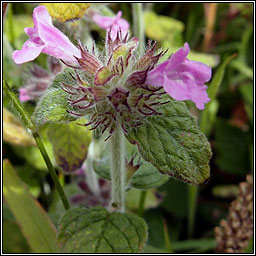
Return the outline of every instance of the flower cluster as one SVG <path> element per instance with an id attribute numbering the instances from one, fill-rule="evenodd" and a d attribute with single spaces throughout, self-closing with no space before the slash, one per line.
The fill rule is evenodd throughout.
<path id="1" fill-rule="evenodd" d="M 122 127 L 124 132 L 128 132 L 129 128 L 137 126 L 141 124 L 145 116 L 154 115 L 159 115 L 155 107 L 168 102 L 160 98 L 165 93 L 159 88 L 155 88 L 146 84 L 145 83 L 148 71 L 153 69 L 159 59 L 165 53 L 161 52 L 155 55 L 156 44 L 148 46 L 148 49 L 142 57 L 138 58 L 135 53 L 138 43 L 138 39 L 134 37 L 130 39 L 128 33 L 123 37 L 121 31 L 118 32 L 115 40 L 113 41 L 110 30 L 107 34 L 105 54 L 103 59 L 101 54 L 98 54 L 94 47 L 90 50 L 80 44 L 81 58 L 76 58 L 79 66 L 70 66 L 77 70 L 76 76 L 72 76 L 73 80 L 72 84 L 62 83 L 63 88 L 69 95 L 70 104 L 73 106 L 73 111 L 69 111 L 70 115 L 81 116 L 90 115 L 90 122 L 86 125 L 91 125 L 93 130 L 97 128 L 103 132 L 108 128 L 111 135 L 119 123 Z"/>
<path id="2" fill-rule="evenodd" d="M 60 85 L 68 94 L 71 108 L 70 115 L 78 117 L 87 116 L 92 129 L 99 129 L 102 133 L 108 129 L 110 137 L 117 125 L 121 125 L 125 133 L 131 128 L 141 125 L 146 116 L 161 115 L 157 107 L 168 102 L 163 96 L 166 92 L 175 100 L 192 100 L 199 109 L 204 109 L 204 104 L 209 101 L 204 83 L 211 79 L 211 68 L 202 63 L 188 60 L 189 47 L 187 43 L 167 60 L 157 66 L 158 60 L 167 52 L 157 51 L 156 44 L 149 43 L 147 49 L 143 55 L 139 56 L 137 50 L 138 38 L 134 37 L 130 38 L 129 33 L 123 33 L 121 28 L 115 32 L 114 38 L 112 32 L 117 29 L 108 29 L 106 34 L 105 51 L 101 53 L 94 44 L 91 50 L 79 43 L 78 48 L 72 44 L 66 36 L 52 25 L 51 17 L 43 5 L 34 9 L 34 28 L 26 28 L 25 32 L 31 37 L 20 51 L 14 51 L 13 58 L 16 63 L 22 63 L 33 59 L 43 52 L 60 59 L 68 66 L 75 70 L 71 76 L 73 81 L 69 83 L 63 81 Z M 111 24 L 121 19 L 112 20 Z"/>

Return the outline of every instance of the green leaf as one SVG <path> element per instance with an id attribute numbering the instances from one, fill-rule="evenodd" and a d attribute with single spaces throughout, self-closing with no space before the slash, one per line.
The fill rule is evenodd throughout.
<path id="1" fill-rule="evenodd" d="M 67 173 L 74 171 L 81 166 L 83 162 L 86 157 L 88 149 L 91 139 L 91 132 L 85 127 L 77 125 L 75 122 L 72 122 L 68 124 L 53 124 L 49 127 L 48 132 L 49 139 L 52 144 L 55 158 L 58 166 L 60 166 L 63 171 Z"/>
<path id="2" fill-rule="evenodd" d="M 130 181 L 130 185 L 135 188 L 144 190 L 154 188 L 160 186 L 166 182 L 169 177 L 165 175 L 160 174 L 157 170 L 151 163 L 147 162 L 139 157 L 140 154 L 135 146 L 126 141 L 126 159 L 129 164 L 131 158 L 136 155 L 134 158 L 133 163 L 135 164 L 139 163 L 140 165 L 138 169 L 134 173 L 128 174 L 130 166 L 131 165 L 127 164 L 127 176 L 133 175 L 132 176 Z M 111 180 L 110 173 L 110 153 L 106 144 L 105 148 L 97 159 L 94 160 L 93 165 L 95 172 L 101 177 L 108 180 Z"/>
<path id="3" fill-rule="evenodd" d="M 211 100 L 209 103 L 207 103 L 201 115 L 200 124 L 200 128 L 206 135 L 209 134 L 217 113 L 218 108 L 218 104 L 215 100 L 217 94 L 220 87 L 222 83 L 227 65 L 229 64 L 231 60 L 232 60 L 237 56 L 234 54 L 230 56 L 220 65 L 220 66 L 214 76 L 207 90 L 208 96 Z"/>
<path id="4" fill-rule="evenodd" d="M 188 213 L 188 202 L 187 187 L 188 185 L 182 182 L 172 179 L 171 178 L 168 182 L 158 189 L 161 192 L 165 195 L 162 202 L 160 206 L 166 211 L 176 218 L 177 219 L 183 219 L 187 217 Z"/>
<path id="5" fill-rule="evenodd" d="M 241 93 L 245 104 L 245 108 L 249 118 L 250 118 L 250 120 L 253 124 L 253 84 L 251 83 L 247 83 L 249 84 L 245 84 L 239 87 Z"/>
<path id="6" fill-rule="evenodd" d="M 63 72 L 57 75 L 54 80 L 52 85 L 48 87 L 47 91 L 44 94 L 38 103 L 35 110 L 34 115 L 34 119 L 37 125 L 43 125 L 46 123 L 67 123 L 76 119 L 75 117 L 70 117 L 72 116 L 66 112 L 69 110 L 69 106 L 68 99 L 69 94 L 65 92 L 61 87 L 62 81 L 72 86 L 74 82 L 70 74 L 71 72 L 74 76 L 74 69 L 66 68 Z"/>
<path id="7" fill-rule="evenodd" d="M 21 228 L 23 233 L 27 240 L 32 250 L 37 253 L 56 253 L 57 251 L 55 227 L 53 225 L 50 219 L 37 201 L 33 199 L 26 186 L 20 179 L 17 175 L 14 169 L 8 160 L 3 160 L 3 193 L 4 197 Z"/>
<path id="8" fill-rule="evenodd" d="M 101 207 L 87 209 L 85 208 L 74 208 L 67 211 L 60 220 L 57 238 L 58 244 L 62 253 L 136 253 L 143 252 L 144 246 L 147 239 L 147 227 L 143 219 L 140 218 L 133 214 L 127 213 L 114 212 L 110 213 L 105 209 Z"/>
<path id="9" fill-rule="evenodd" d="M 243 176 L 250 171 L 250 167 L 249 151 L 249 147 L 251 140 L 250 135 L 244 132 L 237 127 L 231 125 L 225 120 L 221 119 L 217 119 L 216 124 L 215 134 L 216 154 L 215 160 L 218 167 L 227 172 Z"/>
<path id="10" fill-rule="evenodd" d="M 201 251 L 201 250 L 205 251 L 212 250 L 216 247 L 216 240 L 214 239 L 208 239 L 204 238 L 202 239 L 194 239 L 182 241 L 173 242 L 172 245 L 172 247 L 175 252 L 182 251 L 196 250 Z"/>
<path id="11" fill-rule="evenodd" d="M 169 99 L 170 102 L 157 110 L 162 113 L 161 115 L 149 117 L 144 123 L 136 129 L 130 131 L 127 136 L 128 140 L 133 144 L 137 144 L 139 151 L 144 159 L 154 165 L 161 173 L 169 175 L 184 182 L 195 184 L 199 184 L 205 182 L 209 177 L 209 173 L 210 169 L 209 165 L 209 161 L 212 155 L 210 145 L 205 136 L 198 128 L 195 118 L 191 115 L 184 102 L 177 101 Z"/>
<path id="12" fill-rule="evenodd" d="M 170 254 L 170 252 L 166 250 L 159 248 L 154 247 L 150 245 L 146 245 L 145 248 L 145 249 L 144 253 L 149 254 L 153 254 L 151 253 L 158 254 Z"/>
<path id="13" fill-rule="evenodd" d="M 236 69 L 243 74 L 252 80 L 253 80 L 253 69 L 246 65 L 241 59 L 238 59 L 234 61 L 233 60 L 232 67 Z"/>

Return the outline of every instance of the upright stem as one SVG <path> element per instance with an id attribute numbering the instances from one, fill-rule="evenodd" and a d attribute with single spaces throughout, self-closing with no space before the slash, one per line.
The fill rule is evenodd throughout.
<path id="1" fill-rule="evenodd" d="M 132 6 L 133 20 L 133 24 L 134 36 L 138 37 L 139 39 L 139 45 L 138 50 L 139 48 L 139 54 L 142 54 L 144 50 L 145 39 L 144 30 L 144 19 L 143 8 L 143 4 L 141 3 L 133 3 Z"/>
<path id="2" fill-rule="evenodd" d="M 120 124 L 118 124 L 116 130 L 110 139 L 111 157 L 111 169 L 112 191 L 112 196 L 111 205 L 112 209 L 122 212 L 125 212 L 125 173 L 125 163 L 124 142 L 124 138 L 123 131 Z"/>
<path id="3" fill-rule="evenodd" d="M 27 127 L 31 132 L 35 140 L 40 151 L 47 166 L 56 188 L 59 194 L 61 200 L 66 210 L 70 208 L 69 204 L 61 185 L 59 181 L 58 177 L 52 164 L 48 154 L 44 146 L 40 136 L 35 125 L 31 119 L 26 111 L 20 103 L 18 99 L 9 86 L 4 79 L 3 84 L 3 88 L 5 92 L 9 97 L 12 101 L 15 107 L 22 117 Z"/>
<path id="4" fill-rule="evenodd" d="M 85 174 L 86 182 L 88 185 L 91 191 L 96 195 L 100 195 L 100 189 L 99 185 L 98 178 L 93 168 L 94 147 L 94 140 L 92 137 L 92 140 L 89 146 L 88 151 L 87 157 L 83 164 L 83 169 L 85 170 Z"/>
<path id="5" fill-rule="evenodd" d="M 145 203 L 147 194 L 147 190 L 141 190 L 140 198 L 139 202 L 138 215 L 141 216 L 143 215 L 144 211 Z"/>
<path id="6" fill-rule="evenodd" d="M 193 236 L 194 226 L 195 218 L 197 203 L 198 191 L 198 187 L 188 184 L 187 183 L 188 195 L 188 238 L 192 238 Z"/>

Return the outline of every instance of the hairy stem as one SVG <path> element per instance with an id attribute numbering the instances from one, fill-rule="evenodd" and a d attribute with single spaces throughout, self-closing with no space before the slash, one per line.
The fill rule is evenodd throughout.
<path id="1" fill-rule="evenodd" d="M 124 141 L 124 137 L 122 129 L 120 124 L 118 124 L 116 130 L 110 139 L 111 157 L 111 171 L 112 189 L 112 193 L 111 208 L 116 211 L 125 212 L 125 170 L 125 164 Z"/>
<path id="2" fill-rule="evenodd" d="M 132 5 L 133 23 L 133 28 L 134 36 L 138 37 L 139 39 L 139 44 L 138 51 L 139 49 L 139 54 L 142 54 L 144 50 L 145 39 L 144 30 L 144 19 L 143 8 L 143 4 L 141 3 L 133 3 Z"/>
<path id="3" fill-rule="evenodd" d="M 44 146 L 40 136 L 35 125 L 24 108 L 23 107 L 14 93 L 9 86 L 5 80 L 3 82 L 3 88 L 5 93 L 6 93 L 13 103 L 16 109 L 20 114 L 27 127 L 31 132 L 35 140 L 40 151 L 47 166 L 56 188 L 59 194 L 61 200 L 66 210 L 70 208 L 69 204 L 61 185 L 59 181 L 58 177 L 52 164 L 48 154 Z"/>

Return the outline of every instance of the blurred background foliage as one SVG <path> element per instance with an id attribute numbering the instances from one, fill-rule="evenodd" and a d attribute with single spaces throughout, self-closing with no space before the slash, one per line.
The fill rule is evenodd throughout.
<path id="1" fill-rule="evenodd" d="M 149 238 L 146 252 L 213 252 L 215 247 L 214 227 L 219 225 L 220 220 L 227 217 L 229 205 L 238 193 L 238 183 L 245 180 L 245 176 L 253 171 L 253 62 L 254 58 L 253 23 L 253 3 L 144 3 L 145 34 L 148 39 L 156 40 L 159 48 L 169 49 L 166 58 L 188 41 L 191 48 L 189 58 L 206 63 L 213 68 L 213 78 L 209 85 L 208 92 L 212 99 L 203 112 L 197 111 L 192 103 L 187 103 L 191 111 L 197 118 L 203 132 L 205 132 L 211 143 L 213 154 L 211 161 L 211 176 L 208 182 L 196 188 L 172 179 L 160 187 L 145 191 L 133 189 L 127 194 L 128 210 L 143 215 L 149 227 Z M 43 159 L 31 136 L 23 126 L 8 97 L 4 95 L 3 100 L 4 113 L 3 124 L 3 159 L 7 158 L 13 165 L 19 178 L 26 184 L 30 192 L 48 213 L 55 225 L 63 209 L 60 203 Z M 63 163 L 63 157 L 67 159 L 69 165 L 83 162 L 85 156 L 81 153 L 80 148 L 87 152 L 91 134 L 87 133 L 83 141 L 69 133 L 79 134 L 81 127 L 76 132 L 73 123 L 69 127 L 47 125 L 40 129 L 44 144 L 54 164 L 65 191 L 70 198 L 82 191 L 77 185 L 79 179 L 74 173 L 73 167 L 70 175 L 65 175 L 61 169 L 67 163 Z M 11 58 L 14 49 L 20 49 L 27 38 L 23 27 L 33 27 L 32 12 L 36 4 L 14 3 L 8 5 L 5 20 L 3 38 L 3 76 L 18 95 L 18 87 L 22 87 L 31 64 L 16 65 Z M 3 215 L 3 245 L 5 253 L 26 253 L 31 251 L 18 223 L 4 200 Z M 88 39 L 89 32 L 97 43 L 101 44 L 105 32 L 86 19 L 69 22 L 66 27 L 77 27 L 76 32 Z M 130 3 L 114 3 L 109 5 L 95 4 L 91 8 L 101 9 L 102 13 L 110 14 L 122 10 L 124 18 L 132 25 L 132 11 Z M 34 62 L 46 68 L 47 58 L 43 53 Z M 30 115 L 34 112 L 35 103 L 29 102 L 23 104 Z M 77 156 L 75 160 L 67 158 L 72 152 Z M 68 33 L 70 37 L 75 36 L 71 28 Z M 75 148 L 68 148 L 67 144 L 71 146 L 73 142 Z"/>

